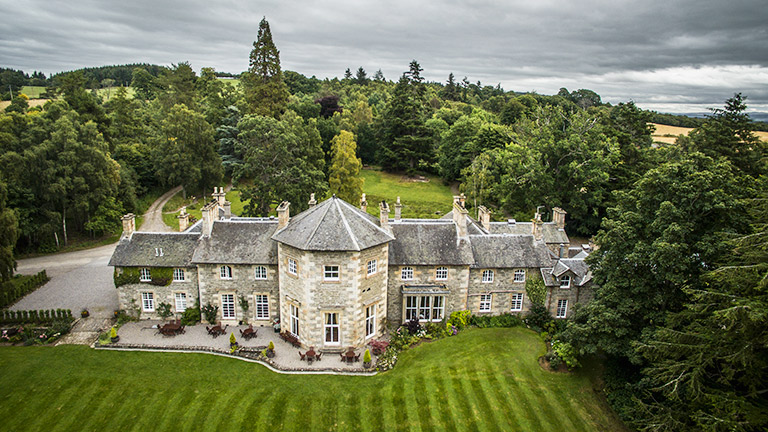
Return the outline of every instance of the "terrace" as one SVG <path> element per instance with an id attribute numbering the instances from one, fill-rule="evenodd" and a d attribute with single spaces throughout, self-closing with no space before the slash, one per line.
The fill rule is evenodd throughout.
<path id="1" fill-rule="evenodd" d="M 351 363 L 343 362 L 339 353 L 347 350 L 341 348 L 334 350 L 315 349 L 323 354 L 320 360 L 312 361 L 302 360 L 298 351 L 305 354 L 306 348 L 297 348 L 281 339 L 270 327 L 253 327 L 257 332 L 256 336 L 249 339 L 241 338 L 241 331 L 248 329 L 247 325 L 227 326 L 223 335 L 216 337 L 210 335 L 204 324 L 185 327 L 184 332 L 173 336 L 159 334 L 158 326 L 164 323 L 158 320 L 144 320 L 137 322 L 128 322 L 119 329 L 119 342 L 103 346 L 95 345 L 101 349 L 116 349 L 154 351 L 208 352 L 259 361 L 281 371 L 317 373 L 324 372 L 332 373 L 371 374 L 376 373 L 371 369 L 364 369 L 362 359 L 363 349 L 356 350 L 360 357 L 360 361 Z M 274 343 L 274 357 L 266 360 L 260 353 L 268 346 L 270 341 Z M 230 334 L 235 334 L 239 349 L 234 353 L 230 353 Z M 376 356 L 372 356 L 372 365 L 376 365 Z"/>

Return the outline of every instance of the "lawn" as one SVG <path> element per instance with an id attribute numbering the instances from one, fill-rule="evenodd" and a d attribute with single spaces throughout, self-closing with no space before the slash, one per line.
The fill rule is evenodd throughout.
<path id="1" fill-rule="evenodd" d="M 368 212 L 375 216 L 379 217 L 379 202 L 383 200 L 387 201 L 390 207 L 390 217 L 394 217 L 394 204 L 398 195 L 403 205 L 402 216 L 406 218 L 438 218 L 450 211 L 452 207 L 452 198 L 453 194 L 450 187 L 446 185 L 437 177 L 425 177 L 430 181 L 426 182 L 411 181 L 406 179 L 403 175 L 387 173 L 382 171 L 366 169 L 361 171 L 361 175 L 364 179 L 363 190 L 366 194 L 366 198 L 368 202 Z"/>
<path id="2" fill-rule="evenodd" d="M 592 388 L 587 373 L 555 374 L 542 370 L 535 359 L 544 352 L 544 344 L 536 334 L 523 328 L 468 330 L 455 337 L 423 345 L 401 354 L 395 370 L 372 377 L 276 374 L 257 364 L 203 354 L 97 351 L 81 346 L 0 348 L 0 414 L 5 430 L 361 430 L 369 431 L 392 430 L 455 430 L 459 431 L 512 430 L 593 431 L 624 430 Z"/>
<path id="3" fill-rule="evenodd" d="M 193 200 L 193 197 L 188 195 L 187 199 L 182 198 L 182 193 L 177 193 L 167 202 L 163 208 L 163 212 L 162 216 L 164 223 L 177 232 L 179 228 L 178 217 L 180 207 L 187 206 L 187 212 L 198 220 L 202 217 L 201 207 L 211 199 L 210 194 L 206 197 L 207 202 L 199 199 Z M 231 210 L 233 215 L 238 216 L 242 215 L 243 209 L 245 203 L 240 200 L 240 192 L 235 189 L 233 189 L 226 193 L 226 198 L 231 204 Z"/>

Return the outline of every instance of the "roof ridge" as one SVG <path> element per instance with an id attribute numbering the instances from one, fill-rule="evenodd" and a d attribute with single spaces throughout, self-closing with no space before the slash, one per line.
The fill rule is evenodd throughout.
<path id="1" fill-rule="evenodd" d="M 359 215 L 361 220 L 362 219 L 368 223 L 375 228 L 385 233 L 394 239 L 394 236 L 389 233 L 366 217 L 361 215 Z M 351 209 L 355 211 L 359 211 L 362 212 L 362 210 L 360 210 L 343 200 L 339 199 L 338 200 L 345 204 Z"/>
<path id="2" fill-rule="evenodd" d="M 314 227 L 312 231 L 307 238 L 304 247 L 306 249 L 308 248 L 310 243 L 315 235 L 317 231 L 322 224 L 323 220 L 324 221 L 330 207 L 330 203 L 329 205 L 326 205 L 324 209 L 325 211 L 321 217 L 320 218 L 318 222 Z"/>
<path id="3" fill-rule="evenodd" d="M 361 249 L 357 241 L 356 237 L 352 231 L 347 220 L 338 204 L 339 199 L 334 199 L 335 206 L 347 231 L 357 251 L 361 250 Z"/>

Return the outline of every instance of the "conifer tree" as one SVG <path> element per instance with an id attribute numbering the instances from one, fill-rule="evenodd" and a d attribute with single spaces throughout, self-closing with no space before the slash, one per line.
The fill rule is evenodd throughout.
<path id="1" fill-rule="evenodd" d="M 362 164 L 361 160 L 356 157 L 356 150 L 357 146 L 353 133 L 343 130 L 338 135 L 332 139 L 331 144 L 332 159 L 329 174 L 330 191 L 340 198 L 351 203 L 355 203 L 359 201 L 362 194 L 362 188 L 363 180 L 359 175 Z"/>
<path id="2" fill-rule="evenodd" d="M 0 281 L 5 281 L 10 279 L 16 266 L 13 253 L 13 249 L 19 236 L 18 221 L 14 210 L 6 207 L 7 190 L 4 183 L 0 180 Z"/>
<path id="3" fill-rule="evenodd" d="M 250 69 L 242 75 L 242 80 L 246 99 L 252 113 L 276 118 L 285 111 L 289 95 L 287 87 L 283 80 L 278 51 L 273 41 L 269 24 L 264 17 L 259 25 L 257 40 L 253 43 L 254 47 L 250 54 Z"/>

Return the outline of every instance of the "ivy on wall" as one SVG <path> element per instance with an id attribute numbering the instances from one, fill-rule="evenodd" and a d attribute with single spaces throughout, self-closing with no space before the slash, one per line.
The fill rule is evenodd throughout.
<path id="1" fill-rule="evenodd" d="M 115 268 L 113 277 L 115 286 L 118 287 L 128 284 L 135 284 L 140 283 L 140 268 L 132 267 L 126 267 L 122 268 Z M 150 269 L 151 280 L 149 283 L 158 286 L 167 286 L 172 282 L 173 274 L 173 268 L 165 267 L 155 267 Z"/>

